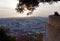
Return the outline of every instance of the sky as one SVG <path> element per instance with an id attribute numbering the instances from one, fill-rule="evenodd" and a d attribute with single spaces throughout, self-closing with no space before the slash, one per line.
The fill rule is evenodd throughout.
<path id="1" fill-rule="evenodd" d="M 0 7 L 12 8 L 15 8 L 17 3 L 19 2 L 16 0 L 0 0 Z"/>
<path id="2" fill-rule="evenodd" d="M 55 11 L 58 11 L 60 14 L 60 2 L 51 4 L 51 5 L 47 3 L 44 4 L 42 3 L 39 4 L 39 8 L 38 6 L 34 11 L 32 15 L 28 16 L 27 15 L 23 13 L 24 14 L 17 13 L 15 9 L 18 2 L 17 0 L 0 0 L 0 18 L 4 18 L 17 17 L 36 17 L 37 16 L 42 17 L 46 17 L 52 14 L 54 14 Z"/>

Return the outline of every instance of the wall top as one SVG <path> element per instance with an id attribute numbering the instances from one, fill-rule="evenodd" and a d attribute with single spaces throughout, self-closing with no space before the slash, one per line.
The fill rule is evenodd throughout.
<path id="1" fill-rule="evenodd" d="M 60 28 L 60 15 L 56 14 L 54 15 L 50 15 L 49 18 L 48 24 L 54 26 L 56 28 Z"/>

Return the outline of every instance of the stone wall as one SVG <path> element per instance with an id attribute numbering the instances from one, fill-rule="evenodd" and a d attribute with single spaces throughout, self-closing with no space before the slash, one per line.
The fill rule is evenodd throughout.
<path id="1" fill-rule="evenodd" d="M 60 41 L 60 16 L 58 16 L 50 15 L 49 18 L 49 20 L 47 24 L 46 31 L 47 41 Z"/>

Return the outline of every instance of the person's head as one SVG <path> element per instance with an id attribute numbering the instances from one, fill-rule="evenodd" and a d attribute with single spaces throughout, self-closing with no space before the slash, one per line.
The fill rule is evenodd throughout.
<path id="1" fill-rule="evenodd" d="M 58 17 L 59 13 L 57 11 L 53 13 L 55 14 L 53 15 L 57 15 Z"/>

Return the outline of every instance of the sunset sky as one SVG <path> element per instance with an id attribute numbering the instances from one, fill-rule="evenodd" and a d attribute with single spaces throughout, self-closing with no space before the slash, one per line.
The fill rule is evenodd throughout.
<path id="1" fill-rule="evenodd" d="M 0 18 L 8 17 L 6 18 L 11 17 L 27 17 L 27 15 L 25 14 L 21 14 L 17 13 L 15 9 L 18 2 L 17 0 L 0 0 Z M 58 11 L 60 14 L 60 2 L 57 3 L 52 3 L 54 4 L 50 5 L 47 3 L 44 4 L 42 3 L 39 4 L 39 7 L 36 8 L 31 16 L 31 17 L 34 16 L 38 16 L 42 17 L 40 16 L 45 17 L 52 14 L 56 11 Z M 29 17 L 30 17 L 30 16 L 29 15 Z"/>

